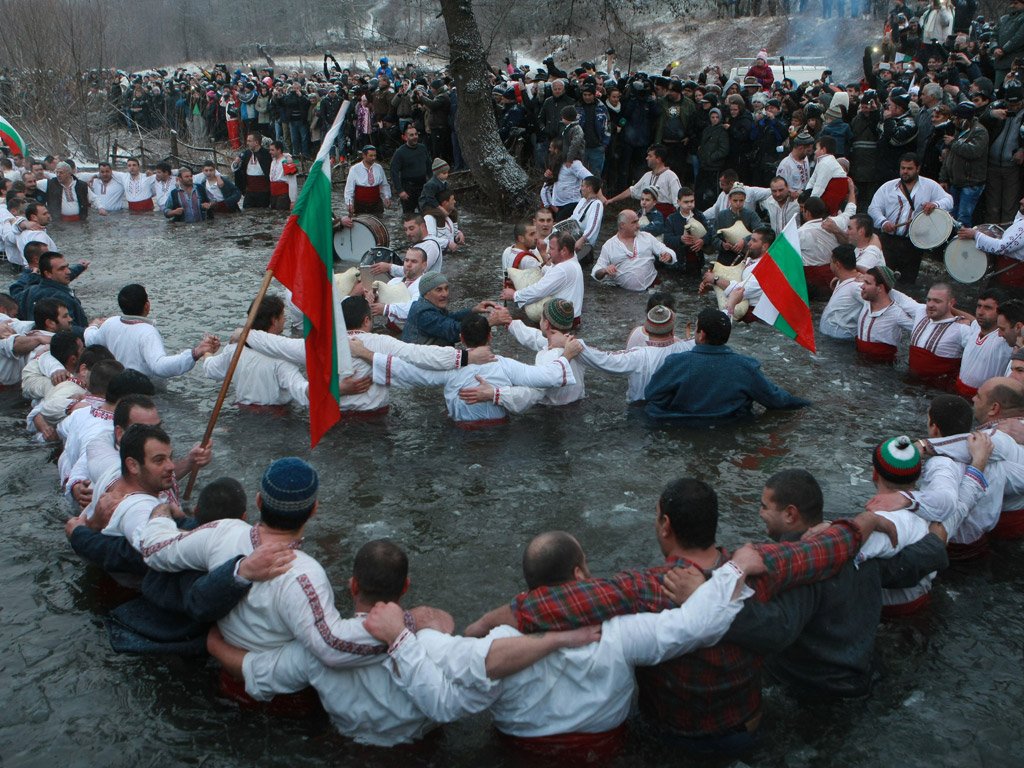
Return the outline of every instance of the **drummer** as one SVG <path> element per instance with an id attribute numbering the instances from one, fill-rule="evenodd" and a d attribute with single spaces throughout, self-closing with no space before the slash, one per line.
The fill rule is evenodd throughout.
<path id="1" fill-rule="evenodd" d="M 867 210 L 879 232 L 887 265 L 900 274 L 900 284 L 913 284 L 917 278 L 923 252 L 912 243 L 909 238 L 911 221 L 920 213 L 928 216 L 939 207 L 948 214 L 953 208 L 953 197 L 935 181 L 919 175 L 921 162 L 918 154 L 906 153 L 900 157 L 900 178 L 885 182 L 878 188 Z M 944 243 L 938 242 L 932 247 L 937 247 Z"/>
<path id="2" fill-rule="evenodd" d="M 1019 202 L 1019 209 L 1010 227 L 999 237 L 990 236 L 977 228 L 964 227 L 958 231 L 957 236 L 961 239 L 973 239 L 976 247 L 983 252 L 996 255 L 996 276 L 1000 283 L 1015 293 L 1021 292 L 1024 287 L 1024 197 Z"/>
<path id="3" fill-rule="evenodd" d="M 412 245 L 427 254 L 427 261 L 426 272 L 439 272 L 442 266 L 442 260 L 445 244 L 436 237 L 430 236 L 424 217 L 417 213 L 413 212 L 406 214 L 403 218 L 403 226 L 405 234 Z M 371 272 L 375 275 L 387 272 L 393 277 L 405 277 L 404 265 L 381 262 L 373 265 Z"/>
<path id="4" fill-rule="evenodd" d="M 366 214 L 382 216 L 385 208 L 389 208 L 391 203 L 391 189 L 382 166 L 376 162 L 377 152 L 373 145 L 366 145 L 362 150 L 362 159 L 349 170 L 344 192 L 345 202 L 350 215 Z"/>

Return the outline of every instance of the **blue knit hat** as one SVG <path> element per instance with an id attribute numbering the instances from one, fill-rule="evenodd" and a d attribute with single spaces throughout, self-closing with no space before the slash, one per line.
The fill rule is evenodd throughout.
<path id="1" fill-rule="evenodd" d="M 282 515 L 308 512 L 316 504 L 319 481 L 317 471 L 308 463 L 298 458 L 290 457 L 280 459 L 271 464 L 262 476 L 261 483 L 262 510 Z"/>

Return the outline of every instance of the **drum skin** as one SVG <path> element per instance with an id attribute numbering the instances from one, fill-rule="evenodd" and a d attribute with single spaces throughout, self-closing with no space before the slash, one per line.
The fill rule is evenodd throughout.
<path id="1" fill-rule="evenodd" d="M 953 233 L 953 220 L 949 213 L 940 209 L 935 209 L 929 214 L 920 211 L 912 221 L 909 228 L 909 238 L 915 247 L 926 250 L 937 248 L 945 244 Z"/>

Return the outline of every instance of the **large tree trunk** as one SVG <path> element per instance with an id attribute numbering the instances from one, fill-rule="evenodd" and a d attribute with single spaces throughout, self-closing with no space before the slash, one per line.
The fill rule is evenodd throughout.
<path id="1" fill-rule="evenodd" d="M 472 6 L 472 0 L 441 0 L 441 8 L 449 40 L 451 70 L 457 86 L 458 99 L 456 126 L 461 152 L 481 190 L 500 211 L 512 213 L 526 213 L 534 202 L 529 192 L 527 175 L 508 152 L 499 137 L 492 107 L 491 87 L 484 49 Z"/>

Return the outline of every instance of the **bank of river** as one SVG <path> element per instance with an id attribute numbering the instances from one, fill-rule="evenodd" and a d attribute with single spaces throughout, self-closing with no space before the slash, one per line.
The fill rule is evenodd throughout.
<path id="1" fill-rule="evenodd" d="M 370 538 L 391 536 L 411 554 L 410 603 L 432 603 L 453 612 L 459 628 L 521 589 L 520 560 L 523 543 L 542 529 L 562 528 L 579 536 L 595 575 L 659 561 L 653 530 L 654 503 L 665 480 L 684 474 L 700 475 L 719 490 L 722 507 L 719 541 L 728 547 L 764 536 L 757 505 L 765 476 L 783 467 L 807 467 L 821 480 L 829 516 L 857 513 L 871 493 L 870 448 L 885 436 L 923 433 L 930 389 L 907 380 L 905 365 L 889 368 L 861 364 L 850 345 L 821 338 L 816 358 L 766 327 L 740 326 L 734 331 L 733 348 L 759 357 L 769 378 L 816 403 L 810 410 L 763 415 L 752 423 L 705 432 L 647 428 L 625 405 L 625 380 L 589 373 L 584 403 L 526 414 L 497 429 L 465 433 L 449 425 L 438 390 L 395 390 L 390 414 L 380 421 L 340 425 L 310 454 L 307 423 L 300 413 L 277 419 L 225 409 L 215 433 L 215 462 L 199 480 L 232 474 L 251 492 L 267 463 L 285 454 L 307 457 L 322 473 L 321 511 L 311 524 L 305 549 L 323 563 L 337 588 L 342 613 L 352 606 L 344 591 L 355 549 Z M 362 750 L 333 736 L 326 724 L 278 721 L 240 711 L 216 694 L 216 666 L 202 661 L 117 655 L 109 647 L 102 617 L 118 597 L 102 589 L 103 575 L 82 565 L 65 544 L 62 524 L 67 517 L 48 450 L 28 441 L 22 428 L 27 408 L 18 391 L 0 391 L 0 430 L 5 448 L 0 484 L 0 638 L 4 652 L 0 666 L 0 765 L 9 766 L 517 765 L 519 761 L 496 739 L 485 715 L 449 726 L 424 749 Z M 931 612 L 914 620 L 882 624 L 877 645 L 883 674 L 870 700 L 810 709 L 797 706 L 774 686 L 767 689 L 766 747 L 746 761 L 755 766 L 1016 764 L 1022 743 L 1022 574 L 1020 545 L 1002 543 L 986 563 L 940 576 Z M 115 314 L 117 290 L 128 281 L 148 286 L 155 320 L 171 350 L 192 346 L 206 329 L 227 337 L 254 296 L 284 218 L 268 215 L 220 217 L 212 225 L 168 226 L 158 218 L 118 216 L 53 227 L 53 237 L 69 257 L 93 262 L 75 286 L 90 314 Z M 497 258 L 512 229 L 469 212 L 463 216 L 470 246 L 445 262 L 456 305 L 498 293 Z M 641 316 L 646 298 L 588 283 L 583 337 L 602 349 L 619 348 Z M 173 381 L 158 406 L 179 451 L 199 439 L 218 389 L 197 371 Z M 617 766 L 679 764 L 675 753 L 636 737 Z M 689 284 L 673 284 L 684 319 L 706 304 Z M 497 333 L 495 351 L 530 360 L 503 332 Z M 390 230 L 398 233 L 398 214 L 388 213 Z"/>

